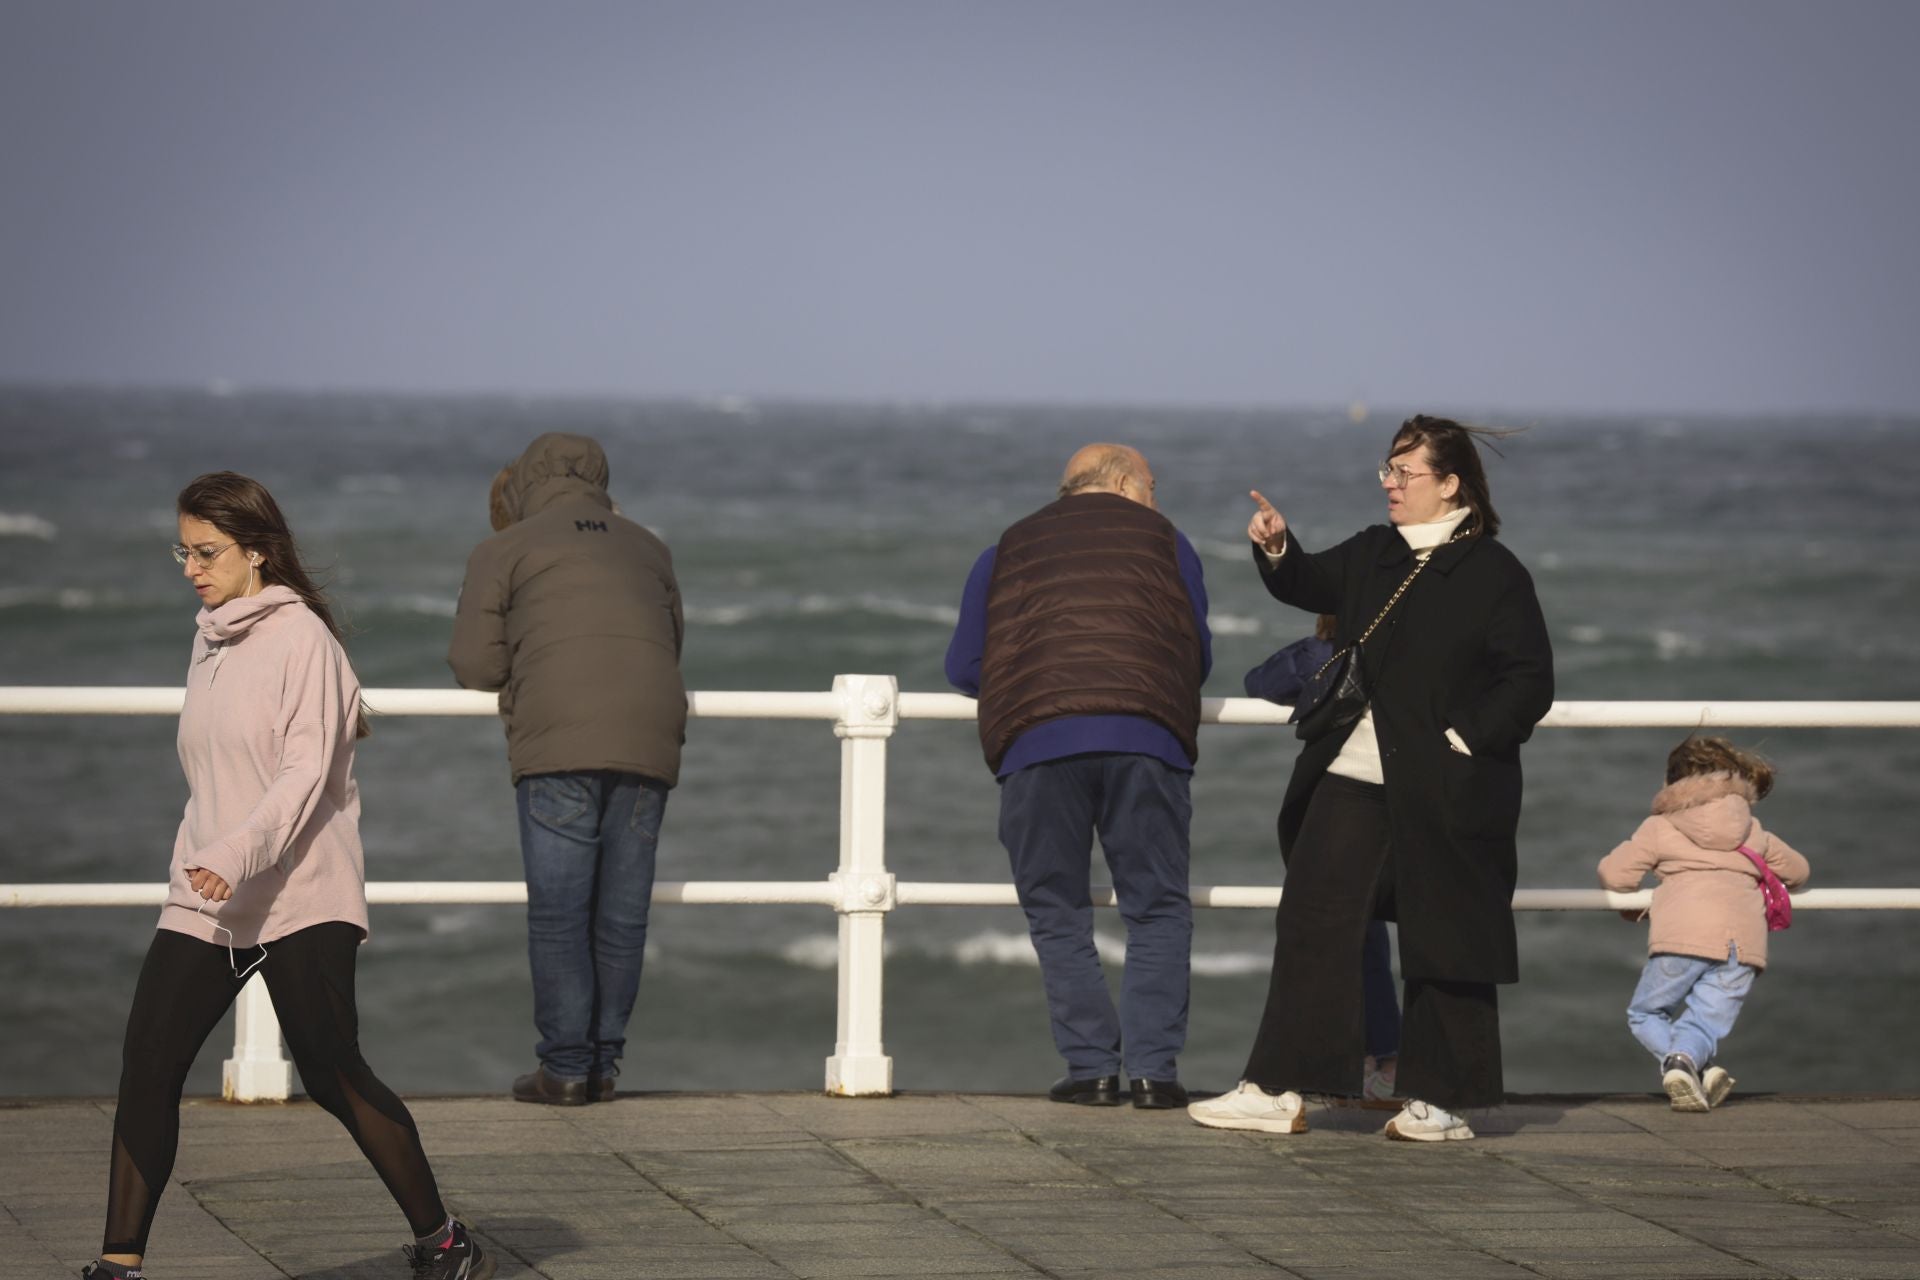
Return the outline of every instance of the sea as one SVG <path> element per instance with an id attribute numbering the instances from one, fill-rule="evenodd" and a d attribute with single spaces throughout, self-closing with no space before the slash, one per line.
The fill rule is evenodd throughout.
<path id="1" fill-rule="evenodd" d="M 827 690 L 837 672 L 895 674 L 906 691 L 944 691 L 942 660 L 970 563 L 1012 521 L 1049 501 L 1068 454 L 1098 439 L 1137 445 L 1154 465 L 1161 506 L 1202 552 L 1217 660 L 1206 694 L 1238 696 L 1243 673 L 1312 625 L 1261 590 L 1243 538 L 1254 488 L 1271 498 L 1310 548 L 1385 519 L 1376 460 L 1409 406 L 1389 410 L 409 396 L 0 386 L 0 647 L 7 685 L 180 685 L 198 604 L 171 558 L 175 493 L 202 471 L 242 470 L 272 489 L 351 625 L 350 653 L 365 687 L 451 688 L 445 654 L 466 556 L 486 534 L 489 479 L 541 431 L 585 432 L 605 445 L 618 507 L 671 545 L 686 605 L 685 678 L 694 690 Z M 1911 457 L 1920 418 L 1809 414 L 1745 417 L 1482 414 L 1481 422 L 1522 428 L 1487 459 L 1504 538 L 1535 576 L 1554 646 L 1561 699 L 1920 699 L 1920 540 Z M 657 906 L 621 1088 L 705 1091 L 819 1089 L 834 1037 L 836 918 L 823 907 Z M 1721 1057 L 1747 1090 L 1920 1091 L 1920 912 L 1804 910 L 1784 935 Z M 496 1093 L 534 1062 L 522 908 L 497 906 L 377 907 L 358 973 L 362 1049 L 390 1085 L 413 1094 Z M 160 881 L 185 798 L 169 717 L 0 717 L 0 883 Z M 898 1089 L 1035 1092 L 1058 1075 L 1034 956 L 1016 908 L 905 907 L 889 916 L 884 1037 Z M 693 720 L 659 851 L 662 880 L 815 879 L 836 865 L 839 751 L 825 723 Z M 156 917 L 150 908 L 0 910 L 0 1096 L 112 1094 L 126 1008 Z M 368 874 L 374 880 L 509 880 L 521 874 L 502 732 L 492 718 L 386 717 L 358 753 Z M 1522 981 L 1500 991 L 1508 1089 L 1521 1093 L 1655 1090 L 1655 1065 L 1626 1032 L 1623 1012 L 1644 958 L 1645 926 L 1587 912 L 1520 915 Z M 1913 730 L 1761 729 L 1732 735 L 1775 762 L 1779 783 L 1759 816 L 1808 855 L 1815 886 L 1920 886 L 1912 817 L 1920 738 Z M 1679 729 L 1539 730 L 1527 748 L 1520 882 L 1536 889 L 1593 887 L 1595 863 L 1643 819 Z M 994 787 L 968 723 L 906 722 L 890 743 L 887 861 L 902 879 L 1005 882 Z M 1298 744 L 1281 726 L 1208 726 L 1194 783 L 1193 882 L 1229 886 L 1281 882 L 1273 820 Z M 1265 910 L 1198 911 L 1185 1081 L 1225 1089 L 1237 1080 L 1265 992 L 1274 921 Z M 213 1094 L 232 1034 L 223 1026 L 201 1055 L 188 1089 Z M 1123 931 L 1107 911 L 1098 938 L 1117 978 Z"/>

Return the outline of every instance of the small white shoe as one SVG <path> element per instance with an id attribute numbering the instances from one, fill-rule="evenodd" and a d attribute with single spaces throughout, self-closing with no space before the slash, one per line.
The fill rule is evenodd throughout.
<path id="1" fill-rule="evenodd" d="M 1464 1119 L 1448 1111 L 1420 1100 L 1409 1100 L 1399 1113 L 1387 1122 L 1383 1131 L 1386 1137 L 1397 1140 L 1431 1142 L 1473 1139 L 1475 1135 Z"/>
<path id="2" fill-rule="evenodd" d="M 1233 1091 L 1214 1098 L 1190 1103 L 1187 1109 L 1190 1118 L 1197 1124 L 1213 1128 L 1295 1134 L 1307 1131 L 1303 1100 L 1300 1094 L 1289 1090 L 1278 1094 L 1269 1093 L 1249 1082 L 1241 1081 Z"/>
<path id="3" fill-rule="evenodd" d="M 1737 1081 L 1722 1067 L 1714 1065 L 1708 1067 L 1702 1076 L 1701 1082 L 1709 1107 L 1718 1108 L 1730 1094 Z"/>
<path id="4" fill-rule="evenodd" d="M 1403 1101 L 1395 1097 L 1395 1081 L 1377 1069 L 1368 1072 L 1365 1076 L 1360 1104 L 1364 1108 L 1380 1110 L 1398 1110 Z"/>
<path id="5" fill-rule="evenodd" d="M 1704 1113 L 1711 1109 L 1710 1098 L 1689 1054 L 1675 1052 L 1668 1054 L 1662 1062 L 1662 1084 L 1673 1112 Z"/>

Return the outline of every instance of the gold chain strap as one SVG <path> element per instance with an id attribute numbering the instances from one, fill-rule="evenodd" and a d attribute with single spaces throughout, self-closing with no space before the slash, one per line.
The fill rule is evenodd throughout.
<path id="1" fill-rule="evenodd" d="M 1415 567 L 1397 588 L 1366 630 L 1350 648 L 1362 646 L 1395 605 L 1414 580 L 1432 559 L 1431 553 L 1427 558 L 1417 560 Z M 1317 679 L 1345 650 L 1336 651 L 1315 675 Z M 1465 536 L 1467 529 L 1463 524 L 1448 540 L 1449 545 Z"/>

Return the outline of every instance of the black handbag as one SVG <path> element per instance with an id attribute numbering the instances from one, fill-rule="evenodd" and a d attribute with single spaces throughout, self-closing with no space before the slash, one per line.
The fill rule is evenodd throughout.
<path id="1" fill-rule="evenodd" d="M 1431 556 L 1419 560 L 1357 641 L 1338 650 L 1306 682 L 1296 700 L 1288 722 L 1295 725 L 1297 738 L 1310 743 L 1338 730 L 1346 729 L 1359 719 L 1370 701 L 1362 661 L 1362 647 L 1429 561 Z M 1457 530 L 1451 542 L 1462 535 Z"/>

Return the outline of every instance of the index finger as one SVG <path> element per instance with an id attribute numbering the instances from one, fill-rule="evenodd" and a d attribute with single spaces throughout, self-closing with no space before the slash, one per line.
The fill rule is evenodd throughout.
<path id="1" fill-rule="evenodd" d="M 1250 490 L 1250 496 L 1259 506 L 1263 511 L 1271 513 L 1278 514 L 1272 504 L 1257 490 Z"/>

